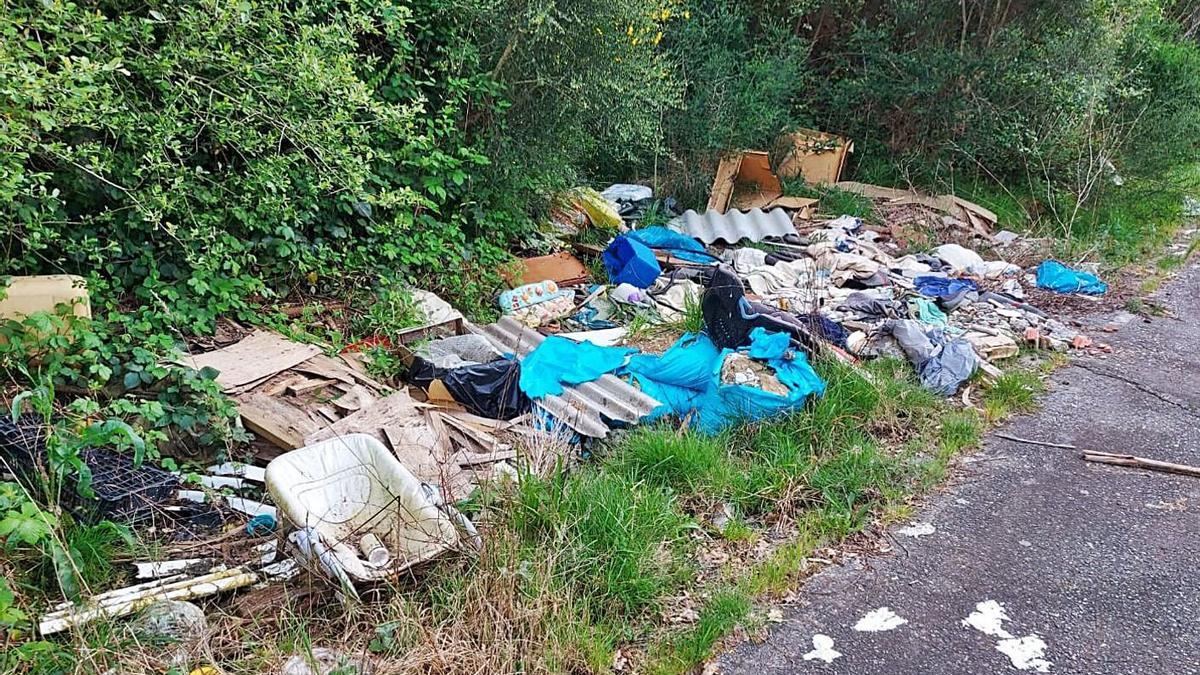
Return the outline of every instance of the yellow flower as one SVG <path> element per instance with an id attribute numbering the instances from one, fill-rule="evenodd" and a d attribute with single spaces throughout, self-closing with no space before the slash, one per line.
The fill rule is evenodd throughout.
<path id="1" fill-rule="evenodd" d="M 664 33 L 662 31 L 658 31 L 653 40 L 653 44 L 657 46 L 660 42 L 663 37 Z"/>
<path id="2" fill-rule="evenodd" d="M 664 8 L 661 13 L 661 20 L 664 21 L 668 20 L 670 17 L 670 12 L 669 8 Z"/>
<path id="3" fill-rule="evenodd" d="M 627 29 L 627 35 L 632 37 L 633 33 L 633 27 L 630 23 Z"/>
<path id="4" fill-rule="evenodd" d="M 683 13 L 683 17 L 685 20 L 690 19 L 690 10 L 685 10 Z"/>

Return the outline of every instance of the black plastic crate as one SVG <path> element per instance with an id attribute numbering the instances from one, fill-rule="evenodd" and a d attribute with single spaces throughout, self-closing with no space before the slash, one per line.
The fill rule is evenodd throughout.
<path id="1" fill-rule="evenodd" d="M 172 499 L 179 482 L 178 477 L 164 470 L 148 465 L 135 466 L 131 457 L 99 449 L 86 449 L 80 457 L 92 472 L 91 488 L 95 498 L 85 498 L 72 489 L 64 493 L 64 505 L 83 519 L 91 521 L 102 519 L 131 523 L 148 519 L 154 515 L 158 506 Z M 36 493 L 36 482 L 45 464 L 46 456 L 45 445 L 46 427 L 25 417 L 15 423 L 6 416 L 0 420 L 0 454 L 18 478 L 26 481 L 28 487 Z M 70 476 L 71 488 L 78 476 Z"/>

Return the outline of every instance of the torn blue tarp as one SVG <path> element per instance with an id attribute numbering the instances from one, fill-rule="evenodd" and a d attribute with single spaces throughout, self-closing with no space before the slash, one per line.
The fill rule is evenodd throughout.
<path id="1" fill-rule="evenodd" d="M 631 238 L 627 235 L 620 235 L 609 244 L 602 256 L 608 276 L 614 284 L 628 283 L 639 288 L 646 288 L 653 284 L 661 272 L 661 268 L 652 250 L 644 244 Z"/>
<path id="2" fill-rule="evenodd" d="M 1070 268 L 1054 260 L 1045 260 L 1037 269 L 1036 276 L 1037 286 L 1059 293 L 1080 293 L 1092 295 L 1101 295 L 1107 292 L 1107 284 L 1092 274 Z"/>
<path id="3" fill-rule="evenodd" d="M 578 342 L 559 336 L 549 336 L 522 360 L 519 387 L 528 397 L 535 399 L 550 395 L 562 394 L 564 385 L 572 385 L 593 381 L 605 374 L 618 370 L 635 350 L 630 348 L 604 347 L 588 342 Z"/>
<path id="4" fill-rule="evenodd" d="M 804 352 L 790 350 L 790 341 L 785 334 L 771 333 L 757 327 L 751 333 L 749 346 L 742 351 L 770 366 L 781 383 L 789 389 L 786 396 L 743 385 L 721 383 L 721 370 L 726 357 L 736 351 L 731 349 L 719 350 L 706 335 L 685 335 L 661 356 L 640 355 L 632 357 L 623 372 L 628 373 L 646 394 L 662 402 L 664 406 L 652 413 L 651 417 L 673 414 L 681 418 L 691 416 L 690 427 L 705 433 L 714 433 L 731 424 L 741 421 L 754 421 L 798 408 L 809 394 L 822 394 L 825 385 L 809 364 Z"/>
<path id="5" fill-rule="evenodd" d="M 943 299 L 951 297 L 965 291 L 978 291 L 978 286 L 974 281 L 967 279 L 954 279 L 945 277 L 925 275 L 914 278 L 914 285 L 919 293 L 927 297 Z"/>
<path id="6" fill-rule="evenodd" d="M 691 237 L 660 226 L 654 226 L 631 231 L 627 233 L 628 237 L 652 249 L 660 249 L 679 259 L 699 263 L 714 263 L 718 258 L 706 252 L 704 246 L 698 241 Z"/>

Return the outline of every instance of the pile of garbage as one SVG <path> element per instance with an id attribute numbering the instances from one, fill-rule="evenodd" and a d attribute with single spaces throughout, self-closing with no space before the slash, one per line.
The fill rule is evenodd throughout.
<path id="1" fill-rule="evenodd" d="M 268 467 L 227 463 L 211 467 L 190 487 L 175 473 L 121 465 L 101 452 L 88 453 L 89 462 L 112 465 L 116 490 L 105 516 L 135 523 L 173 513 L 177 528 L 206 504 L 228 532 L 182 549 L 188 555 L 136 565 L 141 584 L 101 595 L 80 606 L 64 604 L 42 618 L 39 632 L 51 634 L 99 617 L 123 616 L 156 601 L 177 601 L 292 578 L 303 570 L 326 578 L 347 602 L 358 597 L 357 587 L 394 577 L 454 547 L 478 547 L 482 535 L 456 507 L 484 482 L 516 476 L 517 447 L 526 465 L 553 465 L 618 428 L 666 418 L 705 434 L 800 408 L 827 387 L 811 364 L 826 357 L 850 364 L 891 355 L 911 361 L 924 388 L 951 397 L 980 369 L 996 376 L 996 363 L 1017 355 L 1022 345 L 1057 350 L 1092 346 L 1086 335 L 1026 300 L 1032 287 L 1064 294 L 1104 295 L 1108 288 L 1094 273 L 1047 259 L 1030 269 L 953 242 L 911 252 L 889 228 L 848 215 L 822 216 L 816 199 L 785 196 L 781 178 L 816 178 L 890 206 L 917 210 L 983 251 L 1002 250 L 1021 238 L 1009 232 L 992 233 L 996 215 L 966 200 L 838 181 L 850 142 L 816 132 L 799 132 L 777 176 L 764 153 L 747 152 L 721 162 L 706 212 L 681 211 L 674 199 L 658 199 L 648 186 L 617 184 L 601 192 L 581 187 L 560 195 L 544 234 L 562 250 L 526 258 L 497 301 L 503 317 L 493 324 L 475 325 L 430 291 L 412 291 L 425 322 L 376 342 L 396 351 L 408 369 L 402 386 L 390 387 L 369 375 L 355 344 L 336 356 L 267 331 L 255 331 L 228 345 L 179 359 L 181 366 L 216 371 L 215 382 L 236 402 L 243 424 L 261 439 L 250 459 Z M 11 465 L 35 466 L 45 444 L 36 433 L 13 425 L 0 429 L 0 451 Z M 664 348 L 650 348 L 639 326 L 660 325 L 674 340 Z M 577 254 L 602 263 L 603 279 L 581 261 Z M 9 302 L 31 302 L 10 290 Z M 97 474 L 97 492 L 110 487 Z"/>

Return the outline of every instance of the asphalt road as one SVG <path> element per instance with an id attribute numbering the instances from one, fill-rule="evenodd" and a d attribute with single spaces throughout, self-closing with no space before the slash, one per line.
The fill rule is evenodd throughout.
<path id="1" fill-rule="evenodd" d="M 893 531 L 897 553 L 868 558 L 826 569 L 809 580 L 765 644 L 746 644 L 719 659 L 721 673 L 812 673 L 948 675 L 1035 672 L 1105 674 L 1200 674 L 1200 479 L 1083 462 L 1076 451 L 1018 443 L 990 436 L 980 451 L 968 457 L 952 486 L 923 507 L 916 522 L 933 526 L 932 534 L 914 537 Z M 1175 315 L 1147 321 L 1127 314 L 1097 319 L 1121 325 L 1117 334 L 1091 333 L 1117 348 L 1111 356 L 1082 358 L 1055 374 L 1040 412 L 1011 420 L 998 431 L 1012 435 L 1200 466 L 1200 265 L 1193 263 L 1155 298 Z M 869 632 L 854 629 L 862 618 L 883 606 L 906 622 L 888 630 Z M 878 628 L 899 622 L 876 621 Z"/>

